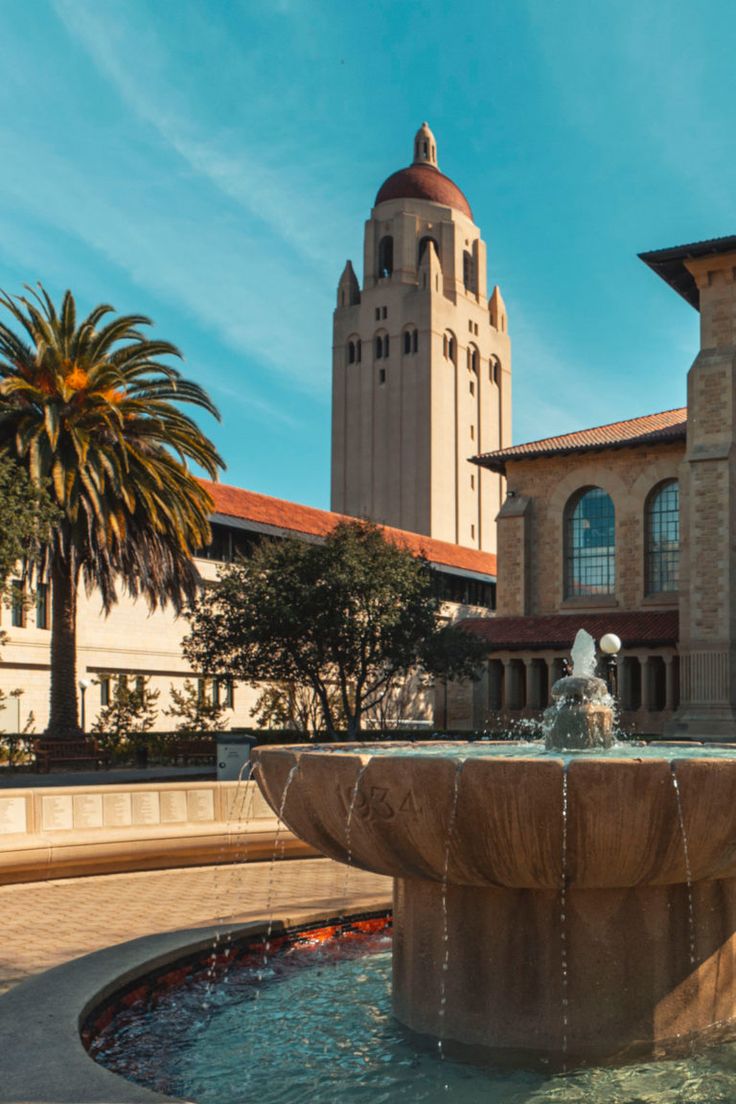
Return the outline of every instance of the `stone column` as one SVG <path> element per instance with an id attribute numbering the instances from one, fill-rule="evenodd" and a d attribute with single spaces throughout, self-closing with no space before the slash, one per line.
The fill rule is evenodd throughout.
<path id="1" fill-rule="evenodd" d="M 682 552 L 680 594 L 681 703 L 666 731 L 672 734 L 712 740 L 736 738 L 736 496 L 736 252 L 730 239 L 730 249 L 693 258 L 682 253 L 683 275 L 691 274 L 697 287 L 701 319 L 701 348 L 688 374 L 688 410 L 687 451 L 680 472 Z"/>
<path id="2" fill-rule="evenodd" d="M 538 696 L 537 689 L 536 670 L 532 659 L 528 657 L 524 659 L 525 670 L 526 702 L 526 708 L 537 708 L 537 700 Z"/>
<path id="3" fill-rule="evenodd" d="M 544 708 L 551 704 L 552 700 L 551 692 L 555 679 L 555 659 L 546 658 L 545 661 L 547 668 L 547 698 L 543 705 Z"/>

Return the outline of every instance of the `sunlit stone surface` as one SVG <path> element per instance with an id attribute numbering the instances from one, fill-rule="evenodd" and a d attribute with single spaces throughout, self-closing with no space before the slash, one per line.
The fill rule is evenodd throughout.
<path id="1" fill-rule="evenodd" d="M 399 747 L 400 755 L 356 745 L 337 748 L 257 748 L 257 778 L 269 803 L 298 835 L 334 858 L 385 874 L 395 877 L 394 1013 L 415 1031 L 528 1059 L 534 1055 L 559 1064 L 622 1060 L 680 1050 L 696 1038 L 727 1034 L 736 1012 L 736 758 L 636 757 L 636 752 L 514 758 L 500 745 L 485 748 L 460 745 Z"/>

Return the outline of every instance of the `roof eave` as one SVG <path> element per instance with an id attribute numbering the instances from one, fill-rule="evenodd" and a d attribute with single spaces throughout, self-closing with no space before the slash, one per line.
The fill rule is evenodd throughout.
<path id="1" fill-rule="evenodd" d="M 536 451 L 532 453 L 520 453 L 502 457 L 497 454 L 482 455 L 471 458 L 471 462 L 488 470 L 505 474 L 507 464 L 512 461 L 527 461 L 594 452 L 617 451 L 628 448 L 646 447 L 654 445 L 681 444 L 687 439 L 684 431 L 682 435 L 676 434 L 660 437 L 639 438 L 615 442 L 588 444 Z"/>
<path id="2" fill-rule="evenodd" d="M 699 291 L 694 278 L 685 264 L 686 260 L 708 256 L 736 252 L 736 236 L 732 235 L 690 243 L 674 247 L 640 253 L 639 258 L 694 308 L 699 311 L 700 307 Z"/>

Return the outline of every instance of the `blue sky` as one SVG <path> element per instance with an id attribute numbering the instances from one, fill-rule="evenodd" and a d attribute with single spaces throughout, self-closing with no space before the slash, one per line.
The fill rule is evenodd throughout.
<path id="1" fill-rule="evenodd" d="M 636 259 L 638 251 L 736 232 L 736 67 L 736 8 L 725 4 L 511 0 L 507 3 L 394 0 L 351 5 L 317 0 L 194 0 L 2 0 L 0 18 L 0 287 L 12 292 L 40 278 L 55 296 L 69 286 L 86 309 L 101 300 L 152 316 L 158 333 L 183 348 L 187 372 L 208 388 L 223 412 L 223 423 L 209 427 L 228 463 L 226 481 L 321 507 L 329 504 L 331 318 L 337 281 L 347 256 L 360 268 L 363 224 L 382 179 L 409 161 L 413 133 L 426 118 L 437 136 L 440 165 L 466 192 L 489 249 L 489 278 L 503 288 L 513 345 L 514 441 L 525 440 L 683 404 L 686 375 L 697 345 L 697 314 Z"/>

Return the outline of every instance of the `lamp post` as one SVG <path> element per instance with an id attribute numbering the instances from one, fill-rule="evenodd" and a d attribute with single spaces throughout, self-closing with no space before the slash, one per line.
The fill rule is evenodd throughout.
<path id="1" fill-rule="evenodd" d="M 85 679 L 80 679 L 78 683 L 81 695 L 81 724 L 82 732 L 85 733 L 85 697 L 86 691 L 92 684 L 91 680 Z"/>
<path id="2" fill-rule="evenodd" d="M 613 697 L 617 697 L 617 662 L 616 658 L 621 649 L 621 641 L 619 637 L 612 633 L 608 633 L 601 637 L 599 644 L 600 649 L 608 658 L 608 680 L 609 691 Z"/>

